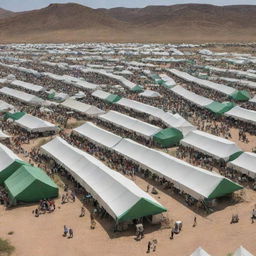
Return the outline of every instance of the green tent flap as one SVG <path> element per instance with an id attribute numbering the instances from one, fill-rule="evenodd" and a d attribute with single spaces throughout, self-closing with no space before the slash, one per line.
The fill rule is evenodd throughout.
<path id="1" fill-rule="evenodd" d="M 208 199 L 213 199 L 227 195 L 232 193 L 238 190 L 244 189 L 243 188 L 243 187 L 236 183 L 232 182 L 232 181 L 225 178 L 223 178 L 223 179 L 214 190 L 208 197 Z"/>
<path id="2" fill-rule="evenodd" d="M 114 94 L 112 94 L 108 96 L 105 100 L 106 102 L 111 103 L 115 103 L 119 101 L 122 97 L 118 95 Z"/>
<path id="3" fill-rule="evenodd" d="M 159 75 L 157 74 L 151 74 L 150 77 L 155 80 L 160 79 L 161 79 Z"/>
<path id="4" fill-rule="evenodd" d="M 213 113 L 221 115 L 233 108 L 236 105 L 232 102 L 226 102 L 222 103 L 218 102 L 212 102 L 212 103 L 204 107 L 207 109 L 213 112 Z"/>
<path id="5" fill-rule="evenodd" d="M 229 96 L 232 96 L 230 97 L 237 101 L 247 101 L 251 98 L 250 93 L 246 90 L 237 90 Z"/>
<path id="6" fill-rule="evenodd" d="M 232 161 L 239 157 L 242 153 L 245 153 L 242 151 L 238 151 L 240 152 L 237 152 L 233 154 L 230 156 L 228 161 Z"/>
<path id="7" fill-rule="evenodd" d="M 147 216 L 159 214 L 167 211 L 167 209 L 154 202 L 144 198 L 141 198 L 138 202 L 125 212 L 116 218 L 120 222 L 136 219 Z"/>
<path id="8" fill-rule="evenodd" d="M 58 196 L 58 188 L 56 184 L 50 179 L 44 171 L 36 167 L 29 165 L 22 166 L 5 181 L 4 183 L 7 190 L 12 203 L 19 201 L 24 202 L 35 202 L 45 198 L 53 198 Z"/>
<path id="9" fill-rule="evenodd" d="M 47 98 L 50 99 L 54 99 L 55 97 L 55 92 L 51 93 L 50 93 Z"/>
<path id="10" fill-rule="evenodd" d="M 136 92 L 142 92 L 143 90 L 143 88 L 141 86 L 138 85 L 134 86 L 131 90 L 131 91 Z"/>
<path id="11" fill-rule="evenodd" d="M 166 82 L 164 80 L 160 79 L 156 79 L 155 82 L 157 84 L 162 85 Z"/>
<path id="12" fill-rule="evenodd" d="M 183 139 L 183 134 L 178 130 L 174 128 L 167 128 L 162 130 L 153 136 L 153 138 L 154 142 L 155 142 L 162 147 L 170 147 L 178 145 L 181 139 Z"/>
<path id="13" fill-rule="evenodd" d="M 1 185 L 5 183 L 3 182 L 9 177 L 18 169 L 22 166 L 25 165 L 30 165 L 28 164 L 27 163 L 17 159 L 18 160 L 16 160 L 11 164 L 7 167 L 1 171 L 0 172 L 0 183 Z"/>
<path id="14" fill-rule="evenodd" d="M 18 120 L 26 114 L 25 112 L 19 112 L 13 113 L 7 112 L 4 117 L 5 121 L 6 120 L 10 118 L 14 120 Z"/>

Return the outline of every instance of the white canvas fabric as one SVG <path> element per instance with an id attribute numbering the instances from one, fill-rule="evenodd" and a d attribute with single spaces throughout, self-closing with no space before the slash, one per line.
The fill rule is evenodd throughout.
<path id="1" fill-rule="evenodd" d="M 94 143 L 102 145 L 108 148 L 111 148 L 115 146 L 119 141 L 123 138 L 99 127 L 90 122 L 86 122 L 86 123 L 79 127 L 74 129 L 73 132 L 78 135 L 84 137 L 90 141 L 91 141 Z"/>
<path id="2" fill-rule="evenodd" d="M 184 98 L 193 103 L 196 105 L 203 107 L 212 103 L 213 103 L 213 100 L 207 98 L 194 93 L 186 89 L 181 86 L 178 85 L 174 87 L 170 90 L 177 94 L 183 98 Z"/>
<path id="3" fill-rule="evenodd" d="M 115 111 L 108 111 L 107 113 L 99 116 L 99 119 L 113 124 L 118 127 L 134 132 L 144 137 L 149 139 L 150 138 L 157 133 L 162 130 L 162 129 L 158 127 L 128 116 Z"/>
<path id="4" fill-rule="evenodd" d="M 227 161 L 231 155 L 237 152 L 241 151 L 241 149 L 233 142 L 223 138 L 204 132 L 197 130 L 191 132 L 183 139 L 182 139 L 180 143 L 184 146 L 187 146 L 195 149 L 205 154 L 217 159 L 223 159 Z"/>
<path id="5" fill-rule="evenodd" d="M 8 87 L 4 87 L 0 89 L 0 93 L 4 94 L 5 95 L 12 97 L 22 102 L 24 102 L 28 104 L 35 105 L 41 105 L 43 103 L 43 99 L 40 98 L 31 94 L 26 93 L 15 89 L 12 89 Z"/>
<path id="6" fill-rule="evenodd" d="M 142 198 L 149 200 L 158 205 L 161 206 L 158 202 L 145 192 L 139 188 L 136 184 L 119 173 L 109 168 L 92 156 L 83 151 L 72 146 L 62 139 L 58 137 L 41 147 L 42 152 L 54 159 L 70 173 L 80 185 L 84 187 L 99 203 L 115 220 L 138 202 Z"/>
<path id="7" fill-rule="evenodd" d="M 1 158 L 0 165 L 0 171 L 4 170 L 6 168 L 10 165 L 16 160 L 20 160 L 20 158 L 12 152 L 9 148 L 4 145 L 0 143 L 0 160 Z"/>
<path id="8" fill-rule="evenodd" d="M 223 93 L 227 95 L 230 95 L 236 91 L 237 90 L 233 88 L 222 84 L 214 83 L 214 82 L 202 79 L 200 79 L 189 74 L 185 72 L 180 71 L 175 69 L 170 69 L 167 71 L 169 71 L 174 75 L 186 81 L 195 83 L 203 87 L 209 88 L 216 91 Z"/>
<path id="9" fill-rule="evenodd" d="M 159 75 L 162 80 L 165 81 L 166 84 L 170 86 L 175 86 L 176 84 L 175 80 L 168 76 L 169 75 L 163 74 L 161 74 Z"/>
<path id="10" fill-rule="evenodd" d="M 236 159 L 228 163 L 227 166 L 232 168 L 240 172 L 249 176 L 254 179 L 256 178 L 256 167 L 255 169 L 256 163 L 256 154 L 251 152 L 244 152 Z"/>
<path id="11" fill-rule="evenodd" d="M 200 247 L 196 249 L 191 255 L 192 256 L 209 256 L 211 255 L 207 253 L 203 248 Z"/>
<path id="12" fill-rule="evenodd" d="M 1 130 L 0 131 L 0 140 L 3 140 L 9 138 L 10 136 L 6 134 Z"/>
<path id="13" fill-rule="evenodd" d="M 25 129 L 30 132 L 40 132 L 53 131 L 57 131 L 58 129 L 59 128 L 55 125 L 47 121 L 41 119 L 37 117 L 33 116 L 29 114 L 25 114 L 24 116 L 14 122 L 17 125 Z"/>
<path id="14" fill-rule="evenodd" d="M 240 246 L 235 252 L 233 255 L 234 256 L 255 256 L 252 254 L 248 251 L 242 246 Z"/>
<path id="15" fill-rule="evenodd" d="M 30 83 L 24 82 L 19 80 L 15 80 L 11 82 L 11 85 L 14 85 L 18 87 L 22 87 L 22 88 L 30 90 L 35 92 L 39 92 L 44 90 L 45 89 L 41 86 Z"/>
<path id="16" fill-rule="evenodd" d="M 70 98 L 68 99 L 62 103 L 60 105 L 64 107 L 81 113 L 85 114 L 89 116 L 96 116 L 104 113 L 104 111 L 94 106 L 90 105 L 74 100 Z"/>
<path id="17" fill-rule="evenodd" d="M 199 200 L 206 198 L 211 194 L 220 183 L 225 178 L 220 175 L 213 172 L 210 172 L 201 168 L 193 166 L 185 162 L 160 151 L 155 150 L 142 145 L 133 141 L 129 139 L 122 139 L 120 143 L 113 147 L 113 151 L 114 150 L 128 159 L 138 164 L 143 168 L 147 169 L 156 174 L 160 177 L 163 177 L 167 180 L 173 183 L 175 187 L 181 190 Z"/>
<path id="18" fill-rule="evenodd" d="M 141 93 L 139 93 L 139 96 L 152 98 L 157 97 L 161 97 L 161 96 L 158 92 L 150 90 L 145 90 Z"/>
<path id="19" fill-rule="evenodd" d="M 250 110 L 237 106 L 236 106 L 230 110 L 223 115 L 228 116 L 234 118 L 234 119 L 244 121 L 249 123 L 256 124 L 256 111 Z"/>
<path id="20" fill-rule="evenodd" d="M 101 90 L 97 90 L 93 92 L 92 95 L 93 96 L 100 99 L 105 100 L 108 96 L 112 95 L 109 93 Z"/>
<path id="21" fill-rule="evenodd" d="M 14 106 L 10 104 L 5 102 L 5 101 L 0 100 L 0 112 L 5 112 L 11 110 L 16 108 Z"/>

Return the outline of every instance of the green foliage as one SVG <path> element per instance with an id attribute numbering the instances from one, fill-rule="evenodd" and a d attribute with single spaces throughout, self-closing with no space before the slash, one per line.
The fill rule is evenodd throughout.
<path id="1" fill-rule="evenodd" d="M 15 248 L 16 247 L 12 246 L 8 240 L 5 240 L 0 238 L 0 255 L 3 256 L 9 256 L 14 252 Z"/>

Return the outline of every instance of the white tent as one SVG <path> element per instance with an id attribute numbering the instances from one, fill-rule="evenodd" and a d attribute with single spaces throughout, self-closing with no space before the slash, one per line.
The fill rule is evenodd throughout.
<path id="1" fill-rule="evenodd" d="M 210 104 L 214 102 L 214 101 L 205 97 L 201 96 L 186 89 L 181 86 L 178 85 L 174 87 L 170 90 L 172 91 L 176 94 L 177 94 L 183 98 L 184 98 L 193 103 L 196 105 L 203 107 Z"/>
<path id="2" fill-rule="evenodd" d="M 256 162 L 256 154 L 251 152 L 244 152 L 236 159 L 228 163 L 227 166 L 232 168 L 240 172 L 249 176 L 254 179 L 256 178 L 256 168 L 255 170 Z"/>
<path id="3" fill-rule="evenodd" d="M 231 156 L 236 153 L 241 151 L 237 145 L 233 142 L 223 138 L 204 132 L 197 130 L 191 132 L 183 139 L 180 142 L 182 145 L 190 147 L 205 154 L 217 159 L 223 159 L 227 162 Z"/>
<path id="4" fill-rule="evenodd" d="M 5 101 L 0 100 L 0 112 L 4 112 L 9 111 L 15 108 L 14 106 L 10 104 L 5 102 Z"/>
<path id="5" fill-rule="evenodd" d="M 176 84 L 175 80 L 168 76 L 169 75 L 163 74 L 161 74 L 159 75 L 162 80 L 167 84 L 165 85 L 172 87 L 176 85 Z"/>
<path id="6" fill-rule="evenodd" d="M 105 114 L 101 115 L 99 115 L 99 119 L 103 121 L 109 122 L 115 125 L 115 126 L 123 128 L 123 129 L 131 131 L 148 139 L 150 138 L 157 133 L 162 130 L 162 129 L 156 126 L 150 124 L 131 117 L 127 115 L 125 115 L 115 111 L 109 111 Z"/>
<path id="7" fill-rule="evenodd" d="M 42 132 L 53 131 L 57 131 L 58 129 L 59 128 L 55 125 L 47 121 L 41 119 L 37 117 L 33 116 L 29 114 L 25 114 L 24 116 L 14 122 L 17 125 L 30 132 Z"/>
<path id="8" fill-rule="evenodd" d="M 9 88 L 8 87 L 4 87 L 0 89 L 0 93 L 14 98 L 22 102 L 24 102 L 28 104 L 37 105 L 41 105 L 43 103 L 43 99 L 40 98 L 31 94 L 26 93 L 18 90 Z"/>
<path id="9" fill-rule="evenodd" d="M 105 100 L 108 96 L 112 95 L 109 93 L 101 90 L 97 90 L 93 92 L 92 95 L 93 96 L 100 99 Z"/>
<path id="10" fill-rule="evenodd" d="M 225 85 L 216 83 L 206 80 L 195 77 L 185 72 L 180 71 L 175 69 L 168 69 L 168 71 L 172 73 L 174 75 L 188 82 L 192 82 L 199 85 L 203 87 L 209 88 L 216 91 L 223 93 L 227 95 L 231 95 L 232 93 L 236 92 L 236 89 L 233 88 Z"/>
<path id="11" fill-rule="evenodd" d="M 256 123 L 256 111 L 246 109 L 239 106 L 236 106 L 230 110 L 223 115 L 231 117 L 237 120 L 240 120 L 246 122 L 251 123 L 255 125 Z"/>
<path id="12" fill-rule="evenodd" d="M 94 143 L 102 145 L 108 148 L 112 148 L 114 146 L 120 141 L 121 141 L 122 137 L 119 136 L 105 130 L 97 126 L 90 122 L 86 122 L 86 123 L 79 127 L 74 129 L 73 132 L 78 135 L 84 137 L 86 137 L 86 139 L 93 142 Z"/>
<path id="13" fill-rule="evenodd" d="M 255 256 L 252 254 L 248 251 L 242 246 L 240 246 L 235 252 L 233 255 L 234 256 Z"/>
<path id="14" fill-rule="evenodd" d="M 148 97 L 150 98 L 161 97 L 161 96 L 158 92 L 150 90 L 145 90 L 141 93 L 139 93 L 139 96 Z"/>
<path id="15" fill-rule="evenodd" d="M 116 104 L 124 107 L 128 109 L 132 109 L 133 110 L 141 113 L 145 113 L 153 117 L 158 119 L 159 117 L 165 113 L 163 110 L 153 106 L 146 104 L 133 100 L 132 100 L 125 98 L 121 98 Z"/>
<path id="16" fill-rule="evenodd" d="M 105 112 L 104 111 L 94 106 L 83 103 L 69 98 L 70 99 L 68 99 L 62 103 L 60 105 L 66 108 L 79 112 L 83 114 L 85 114 L 89 116 L 96 116 L 101 114 Z"/>
<path id="17" fill-rule="evenodd" d="M 190 132 L 196 129 L 196 127 L 194 126 L 177 113 L 175 114 L 173 114 L 169 112 L 165 112 L 164 114 L 159 117 L 163 122 L 164 123 L 169 127 L 175 128 L 181 131 L 183 135 L 184 136 L 185 136 Z"/>
<path id="18" fill-rule="evenodd" d="M 128 139 L 124 139 L 113 147 L 114 150 L 128 159 L 136 163 L 145 169 L 147 169 L 161 177 L 163 177 L 167 180 L 173 183 L 175 187 L 199 200 L 207 198 L 211 199 L 219 197 L 242 188 L 240 186 L 220 175 L 198 167 L 193 166 L 168 154 L 147 147 Z"/>
<path id="19" fill-rule="evenodd" d="M 0 171 L 4 170 L 5 169 L 9 166 L 16 160 L 20 160 L 18 156 L 13 153 L 9 148 L 4 145 L 0 143 L 0 160 L 1 158 L 0 165 Z"/>
<path id="20" fill-rule="evenodd" d="M 191 255 L 192 256 L 210 256 L 205 250 L 200 247 L 196 249 Z"/>
<path id="21" fill-rule="evenodd" d="M 15 80 L 10 83 L 10 84 L 15 86 L 23 88 L 31 91 L 38 92 L 42 91 L 45 89 L 41 86 L 30 83 L 24 82 L 19 80 Z"/>
<path id="22" fill-rule="evenodd" d="M 3 140 L 9 138 L 10 136 L 6 134 L 1 130 L 0 131 L 0 140 Z"/>
<path id="23" fill-rule="evenodd" d="M 72 146 L 62 139 L 58 137 L 41 147 L 42 152 L 52 158 L 69 172 L 79 184 L 85 188 L 102 207 L 117 221 L 121 221 L 130 220 L 141 217 L 160 213 L 167 210 L 149 195 L 138 187 L 136 184 L 119 173 L 109 168 L 92 156 L 81 150 Z M 135 208 L 143 207 L 140 205 L 145 202 L 144 209 L 143 211 Z M 155 205 L 153 212 L 149 207 Z"/>

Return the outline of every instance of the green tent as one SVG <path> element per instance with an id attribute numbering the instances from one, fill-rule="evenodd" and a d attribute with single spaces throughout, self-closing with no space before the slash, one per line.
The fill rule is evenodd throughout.
<path id="1" fill-rule="evenodd" d="M 160 206 L 160 205 L 145 198 L 141 198 L 138 202 L 125 212 L 119 216 L 118 217 L 117 219 L 119 222 L 131 220 L 140 218 L 141 217 L 153 215 L 163 213 L 161 212 L 165 212 L 168 210 L 165 208 Z"/>
<path id="2" fill-rule="evenodd" d="M 248 101 L 251 97 L 248 91 L 244 90 L 237 90 L 229 96 L 232 96 L 230 97 L 237 101 Z"/>
<path id="3" fill-rule="evenodd" d="M 153 136 L 153 138 L 154 142 L 155 142 L 162 147 L 166 147 L 165 148 L 174 146 L 179 144 L 180 140 L 183 139 L 183 135 L 182 135 L 181 131 L 178 130 L 174 128 L 167 128 L 162 130 Z"/>
<path id="4" fill-rule="evenodd" d="M 18 169 L 22 166 L 26 165 L 30 165 L 28 164 L 27 163 L 17 159 L 13 162 L 6 168 L 0 171 L 0 185 L 4 184 L 4 181 L 9 177 Z"/>
<path id="5" fill-rule="evenodd" d="M 114 94 L 109 95 L 105 100 L 107 103 L 115 103 L 119 101 L 122 97 L 118 95 Z"/>
<path id="6" fill-rule="evenodd" d="M 245 153 L 243 151 L 239 151 L 233 154 L 229 157 L 228 161 L 232 161 L 239 157 L 242 153 Z"/>
<path id="7" fill-rule="evenodd" d="M 131 91 L 136 92 L 142 92 L 143 90 L 143 88 L 141 86 L 138 85 L 134 86 L 131 90 Z"/>
<path id="8" fill-rule="evenodd" d="M 6 120 L 10 118 L 14 120 L 18 120 L 26 114 L 25 112 L 19 112 L 13 113 L 7 112 L 4 117 L 5 121 Z"/>
<path id="9" fill-rule="evenodd" d="M 160 79 L 160 76 L 157 74 L 151 74 L 150 77 L 155 80 Z"/>
<path id="10" fill-rule="evenodd" d="M 166 82 L 164 80 L 160 79 L 156 79 L 155 82 L 157 84 L 162 85 Z"/>
<path id="11" fill-rule="evenodd" d="M 221 115 L 233 108 L 235 105 L 234 103 L 230 102 L 222 102 L 224 103 L 216 102 L 212 102 L 212 103 L 204 107 L 207 109 L 213 112 L 213 113 Z"/>
<path id="12" fill-rule="evenodd" d="M 53 99 L 55 98 L 55 92 L 51 93 L 50 93 L 47 98 L 52 100 Z"/>
<path id="13" fill-rule="evenodd" d="M 58 196 L 58 188 L 56 184 L 51 180 L 43 170 L 36 167 L 25 165 L 27 166 L 22 166 L 5 181 L 4 183 L 9 195 L 12 204 L 16 204 L 18 202 L 35 202 L 45 198 L 53 198 Z"/>
<path id="14" fill-rule="evenodd" d="M 224 196 L 228 194 L 230 194 L 238 190 L 240 190 L 244 188 L 238 184 L 231 181 L 227 179 L 223 179 L 214 190 L 208 197 L 208 199 L 213 199 Z"/>

